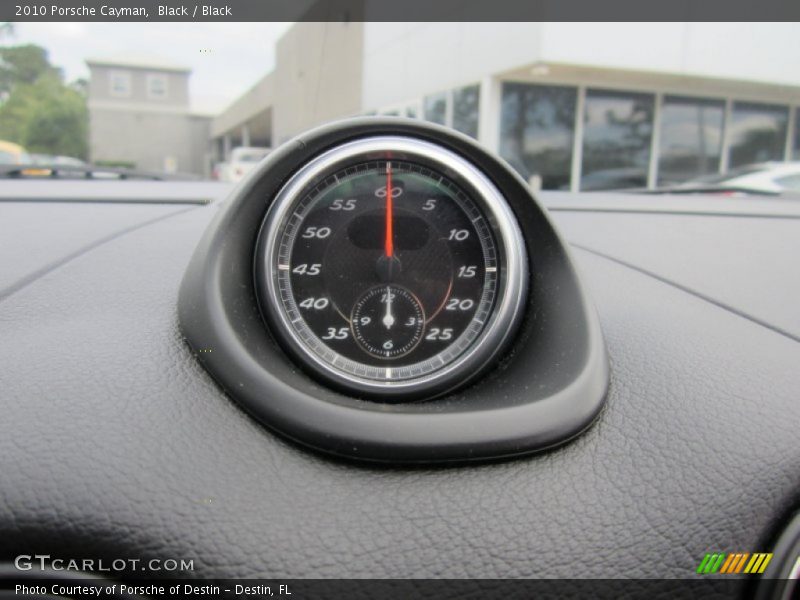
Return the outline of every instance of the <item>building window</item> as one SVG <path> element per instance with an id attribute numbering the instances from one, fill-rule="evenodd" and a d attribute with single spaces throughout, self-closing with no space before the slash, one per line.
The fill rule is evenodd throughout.
<path id="1" fill-rule="evenodd" d="M 146 80 L 148 98 L 153 99 L 163 99 L 167 97 L 168 93 L 168 80 L 166 74 L 148 74 Z"/>
<path id="2" fill-rule="evenodd" d="M 788 108 L 780 106 L 740 102 L 734 102 L 730 126 L 729 158 L 728 163 L 730 168 L 752 163 L 774 160 L 783 160 L 785 149 L 788 121 Z"/>
<path id="3" fill-rule="evenodd" d="M 417 118 L 417 109 L 414 107 L 410 106 L 406 108 L 406 116 L 413 119 Z"/>
<path id="4" fill-rule="evenodd" d="M 660 135 L 658 161 L 658 186 L 670 185 L 708 174 L 718 172 L 720 164 L 723 125 L 725 109 L 724 101 L 720 100 L 666 96 L 663 101 L 660 117 Z"/>
<path id="5" fill-rule="evenodd" d="M 577 89 L 569 87 L 543 86 L 520 83 L 505 83 L 502 88 L 500 153 L 527 181 L 535 177 L 544 189 L 569 189 L 573 146 Z"/>
<path id="6" fill-rule="evenodd" d="M 447 101 L 447 94 L 443 92 L 438 94 L 424 97 L 423 108 L 425 120 L 442 125 L 446 125 Z"/>
<path id="7" fill-rule="evenodd" d="M 646 186 L 653 124 L 654 96 L 650 94 L 631 93 L 606 90 L 590 90 L 586 93 L 581 180 L 580 190 L 619 189 Z"/>
<path id="8" fill-rule="evenodd" d="M 117 97 L 129 97 L 131 94 L 131 75 L 129 72 L 121 71 L 112 71 L 109 76 L 110 90 L 110 95 Z"/>
<path id="9" fill-rule="evenodd" d="M 476 139 L 478 135 L 479 110 L 480 98 L 480 89 L 479 85 L 472 85 L 453 90 L 453 120 L 452 127 L 459 131 Z"/>

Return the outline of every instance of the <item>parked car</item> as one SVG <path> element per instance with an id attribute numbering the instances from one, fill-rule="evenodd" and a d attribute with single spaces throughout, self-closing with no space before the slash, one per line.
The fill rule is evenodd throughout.
<path id="1" fill-rule="evenodd" d="M 771 194 L 779 194 L 785 192 L 800 192 L 800 161 L 792 162 L 768 162 L 745 165 L 721 174 L 716 174 L 697 178 L 679 185 L 677 188 L 694 188 L 700 186 L 711 186 L 729 189 L 739 189 L 746 192 L 751 192 Z"/>
<path id="2" fill-rule="evenodd" d="M 237 147 L 232 150 L 230 161 L 218 164 L 215 168 L 216 178 L 221 181 L 232 182 L 238 182 L 262 160 L 269 154 L 271 148 L 261 147 Z"/>
<path id="3" fill-rule="evenodd" d="M 6 141 L 0 140 L 0 164 L 10 164 L 14 165 L 23 164 L 31 164 L 32 161 L 31 157 L 23 147 L 15 143 Z"/>
<path id="4" fill-rule="evenodd" d="M 61 166 L 85 166 L 87 163 L 83 160 L 72 157 L 59 155 L 37 154 L 32 154 L 31 157 L 32 163 L 38 165 Z"/>
<path id="5" fill-rule="evenodd" d="M 222 162 L 218 162 L 213 165 L 211 172 L 211 179 L 215 181 L 221 181 L 222 171 L 227 167 L 227 163 Z"/>

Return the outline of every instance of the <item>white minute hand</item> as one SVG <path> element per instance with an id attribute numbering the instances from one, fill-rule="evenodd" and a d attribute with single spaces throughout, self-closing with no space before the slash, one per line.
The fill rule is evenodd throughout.
<path id="1" fill-rule="evenodd" d="M 392 308 L 392 296 L 390 288 L 387 285 L 386 292 L 386 312 L 382 320 L 383 323 L 387 329 L 391 328 L 395 321 L 391 308 Z"/>

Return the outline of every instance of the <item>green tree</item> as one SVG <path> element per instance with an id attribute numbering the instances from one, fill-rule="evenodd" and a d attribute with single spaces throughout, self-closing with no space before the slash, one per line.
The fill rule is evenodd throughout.
<path id="1" fill-rule="evenodd" d="M 0 97 L 6 98 L 0 109 L 0 138 L 23 145 L 30 152 L 86 158 L 88 152 L 88 114 L 83 87 L 65 85 L 61 71 L 50 64 L 46 49 L 33 45 L 25 45 L 0 48 Z"/>
<path id="2" fill-rule="evenodd" d="M 85 99 L 75 90 L 65 87 L 58 82 L 51 79 L 40 79 L 33 87 L 38 99 L 33 105 L 25 126 L 24 134 L 25 146 L 29 152 L 58 155 L 63 155 L 85 159 L 88 152 L 88 121 Z"/>
<path id="3" fill-rule="evenodd" d="M 0 48 L 0 92 L 11 92 L 15 86 L 22 84 L 32 84 L 42 77 L 49 76 L 55 76 L 60 78 L 60 71 L 50 65 L 47 51 L 39 46 L 28 44 L 29 45 L 9 46 Z"/>
<path id="4" fill-rule="evenodd" d="M 21 84 L 14 87 L 13 93 L 4 92 L 6 98 L 0 109 L 0 139 L 24 145 L 25 129 L 30 116 L 33 105 L 37 100 L 33 86 L 29 84 Z"/>

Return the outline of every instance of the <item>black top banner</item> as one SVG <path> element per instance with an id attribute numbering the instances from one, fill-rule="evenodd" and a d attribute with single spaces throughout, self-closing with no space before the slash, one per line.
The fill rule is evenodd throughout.
<path id="1" fill-rule="evenodd" d="M 160 21 L 183 22 L 301 21 L 436 22 L 480 21 L 500 22 L 518 21 L 800 21 L 800 3 L 796 0 L 205 0 L 3 0 L 0 4 L 0 21 L 50 21 L 143 22 Z"/>

